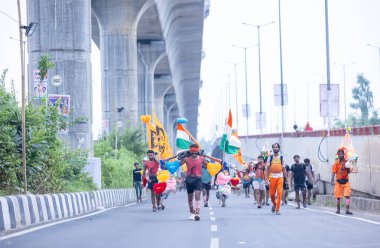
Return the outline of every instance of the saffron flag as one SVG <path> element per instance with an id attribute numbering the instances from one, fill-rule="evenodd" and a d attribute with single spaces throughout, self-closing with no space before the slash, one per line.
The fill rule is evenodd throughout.
<path id="1" fill-rule="evenodd" d="M 150 115 L 140 116 L 141 121 L 146 124 L 147 129 L 147 133 L 148 149 L 153 150 L 158 153 L 158 147 L 155 146 L 156 134 L 156 128 L 151 122 L 151 117 Z"/>
<path id="2" fill-rule="evenodd" d="M 169 143 L 169 139 L 167 134 L 163 126 L 159 120 L 158 119 L 154 111 L 153 112 L 154 123 L 156 131 L 155 147 L 157 147 L 159 156 L 165 159 L 171 157 L 173 154 L 172 149 Z"/>
<path id="3" fill-rule="evenodd" d="M 244 167 L 246 167 L 246 163 L 243 159 L 241 151 L 241 149 L 239 149 L 236 155 L 235 153 L 233 156 L 236 161 Z M 236 139 L 238 139 L 238 135 L 236 130 L 233 130 L 232 133 L 232 135 L 236 137 Z"/>
<path id="4" fill-rule="evenodd" d="M 237 154 L 240 148 L 241 144 L 239 140 L 236 137 L 232 135 L 232 117 L 231 110 L 229 110 L 228 120 L 227 121 L 226 125 L 225 132 L 222 137 L 219 149 L 229 154 Z"/>
<path id="5" fill-rule="evenodd" d="M 185 149 L 189 149 L 190 145 L 194 144 L 198 144 L 199 147 L 199 144 L 193 137 L 188 130 L 186 130 L 179 122 L 177 125 L 177 130 L 176 145 L 178 148 Z"/>

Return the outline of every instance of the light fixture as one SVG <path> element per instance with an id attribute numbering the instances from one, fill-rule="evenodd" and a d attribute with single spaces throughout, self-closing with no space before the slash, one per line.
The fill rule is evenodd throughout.
<path id="1" fill-rule="evenodd" d="M 37 27 L 38 25 L 38 23 L 32 22 L 27 26 L 20 26 L 20 28 L 25 29 L 25 35 L 27 36 L 31 36 Z"/>

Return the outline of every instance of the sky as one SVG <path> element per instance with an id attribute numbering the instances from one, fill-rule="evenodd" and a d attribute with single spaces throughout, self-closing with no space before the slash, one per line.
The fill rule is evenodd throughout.
<path id="1" fill-rule="evenodd" d="M 201 104 L 199 108 L 198 137 L 211 141 L 223 132 L 228 109 L 231 108 L 234 121 L 233 127 L 238 129 L 239 135 L 247 135 L 247 120 L 243 117 L 242 106 L 246 101 L 246 92 L 244 72 L 244 50 L 231 45 L 251 47 L 247 49 L 247 81 L 248 103 L 251 109 L 251 116 L 248 120 L 248 135 L 259 134 L 261 130 L 256 128 L 255 112 L 259 112 L 259 89 L 258 64 L 257 28 L 243 25 L 243 22 L 257 25 L 272 22 L 275 23 L 261 27 L 260 35 L 262 98 L 262 108 L 266 116 L 266 125 L 262 133 L 281 132 L 281 108 L 274 105 L 274 84 L 280 84 L 278 0 L 211 0 L 210 14 L 204 21 L 203 48 L 206 55 L 202 62 L 201 75 L 203 86 L 200 90 Z M 326 56 L 324 0 L 281 0 L 283 63 L 283 82 L 287 85 L 288 95 L 288 104 L 285 108 L 285 131 L 292 131 L 294 123 L 303 127 L 308 120 L 314 129 L 326 128 L 326 123 L 319 113 L 319 84 L 326 83 Z M 374 94 L 374 105 L 377 110 L 380 106 L 380 77 L 379 50 L 365 44 L 380 46 L 380 34 L 379 30 L 380 16 L 377 12 L 380 8 L 380 0 L 329 0 L 330 71 L 332 84 L 340 84 L 340 119 L 344 119 L 343 82 L 343 67 L 334 64 L 353 64 L 346 67 L 346 85 L 347 113 L 354 111 L 348 106 L 352 99 L 351 89 L 355 86 L 357 73 L 362 73 L 371 83 L 371 88 Z M 0 0 L 0 26 L 2 31 L 0 35 L 0 70 L 8 68 L 8 81 L 14 79 L 17 96 L 21 96 L 19 47 L 19 43 L 8 37 L 18 38 L 18 25 L 12 18 L 18 20 L 17 11 L 17 1 Z M 100 99 L 100 74 L 99 51 L 93 43 L 92 48 L 92 75 L 94 99 Z M 96 138 L 101 126 L 101 112 L 100 100 L 93 107 L 94 116 L 93 123 L 94 138 Z M 21 0 L 22 8 L 22 20 L 26 25 L 25 0 Z M 237 93 L 235 89 L 235 79 L 234 66 L 230 63 L 237 63 Z M 238 100 L 238 126 L 236 122 L 236 95 Z M 231 87 L 228 92 L 228 81 Z"/>
<path id="2" fill-rule="evenodd" d="M 262 133 L 281 132 L 281 106 L 274 106 L 274 84 L 280 84 L 280 69 L 278 0 L 211 0 L 210 14 L 206 19 L 204 25 L 203 46 L 206 56 L 202 63 L 202 74 L 203 86 L 200 91 L 201 103 L 199 110 L 200 114 L 198 130 L 198 137 L 212 139 L 220 135 L 223 130 L 229 107 L 231 108 L 234 121 L 233 127 L 236 128 L 236 95 L 238 100 L 238 135 L 247 135 L 247 120 L 243 115 L 242 104 L 246 104 L 246 96 L 244 60 L 244 50 L 233 46 L 252 47 L 247 49 L 247 80 L 248 102 L 251 106 L 251 116 L 248 120 L 248 135 L 260 134 L 260 129 L 256 128 L 255 112 L 259 112 L 260 103 L 259 96 L 259 84 L 257 28 L 241 24 L 246 23 L 259 25 L 272 22 L 276 23 L 260 27 L 262 109 L 266 116 L 266 125 Z M 314 129 L 326 128 L 327 122 L 320 116 L 319 105 L 319 84 L 326 84 L 326 58 L 325 9 L 324 0 L 281 0 L 282 53 L 283 57 L 283 82 L 287 85 L 288 95 L 288 105 L 284 107 L 285 115 L 285 131 L 293 131 L 294 123 L 303 128 L 308 120 Z M 380 8 L 380 0 L 329 0 L 328 4 L 330 57 L 330 83 L 339 84 L 340 98 L 340 119 L 344 120 L 343 67 L 335 64 L 354 64 L 346 66 L 346 94 L 347 114 L 354 111 L 348 106 L 352 101 L 351 89 L 355 86 L 358 73 L 363 73 L 365 78 L 371 81 L 371 88 L 374 94 L 374 109 L 379 109 L 380 76 L 379 49 L 365 45 L 368 43 L 380 47 L 380 34 L 379 29 L 380 17 L 377 12 Z M 237 63 L 237 94 L 235 90 L 235 76 L 234 67 L 232 63 Z M 208 92 L 217 92 L 213 96 Z M 228 92 L 228 81 L 231 87 Z"/>

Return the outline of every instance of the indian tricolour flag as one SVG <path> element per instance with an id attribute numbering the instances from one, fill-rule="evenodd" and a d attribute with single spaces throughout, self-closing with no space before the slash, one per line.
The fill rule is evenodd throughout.
<path id="1" fill-rule="evenodd" d="M 198 144 L 198 143 L 192 136 L 189 132 L 189 131 L 184 128 L 180 123 L 178 123 L 177 128 L 177 132 L 176 145 L 178 148 L 185 149 L 189 149 L 190 145 L 194 144 Z"/>
<path id="2" fill-rule="evenodd" d="M 241 144 L 239 140 L 233 135 L 232 134 L 232 117 L 231 110 L 229 110 L 229 114 L 226 126 L 225 133 L 223 134 L 222 139 L 220 145 L 220 150 L 221 150 L 229 154 L 237 154 L 240 148 Z"/>

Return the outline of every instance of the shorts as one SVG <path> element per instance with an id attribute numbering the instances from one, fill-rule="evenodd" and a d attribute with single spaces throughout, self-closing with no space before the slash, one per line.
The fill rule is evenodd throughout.
<path id="1" fill-rule="evenodd" d="M 191 183 L 186 183 L 187 193 L 190 194 L 197 190 L 200 191 L 202 190 L 202 182 L 200 177 L 196 179 Z"/>
<path id="2" fill-rule="evenodd" d="M 153 188 L 154 184 L 158 183 L 158 180 L 156 176 L 149 176 L 150 182 L 148 182 L 148 189 L 153 190 Z"/>
<path id="3" fill-rule="evenodd" d="M 211 189 L 211 182 L 205 183 L 202 182 L 202 189 L 209 190 Z"/>
<path id="4" fill-rule="evenodd" d="M 249 188 L 250 182 L 245 182 L 244 181 L 243 186 L 244 189 Z"/>
<path id="5" fill-rule="evenodd" d="M 254 190 L 266 190 L 265 185 L 265 181 L 263 180 L 254 180 L 253 182 L 253 186 Z"/>
<path id="6" fill-rule="evenodd" d="M 283 190 L 289 190 L 289 185 L 284 182 L 283 185 Z"/>
<path id="7" fill-rule="evenodd" d="M 268 191 L 269 189 L 269 185 L 265 185 L 265 190 Z"/>
<path id="8" fill-rule="evenodd" d="M 313 188 L 313 184 L 312 184 L 308 181 L 304 182 L 306 183 L 307 190 L 312 190 Z"/>
<path id="9" fill-rule="evenodd" d="M 342 198 L 342 191 L 344 197 L 349 197 L 351 192 L 351 190 L 350 183 L 348 182 L 344 184 L 341 184 L 337 182 L 335 184 L 334 190 L 334 194 L 336 198 Z"/>
<path id="10" fill-rule="evenodd" d="M 298 192 L 301 190 L 302 191 L 306 190 L 306 188 L 305 183 L 298 183 L 300 184 L 296 184 L 294 185 L 294 189 L 297 193 Z"/>

